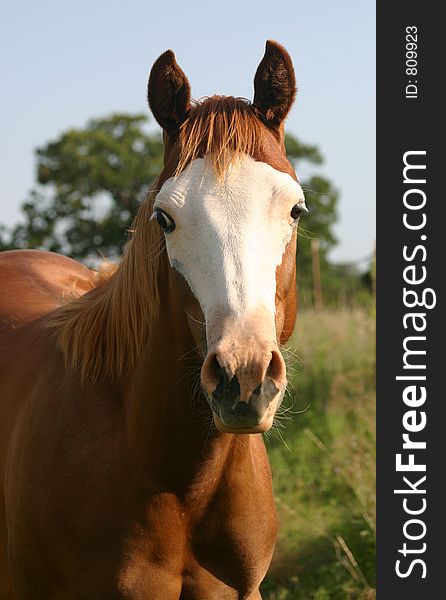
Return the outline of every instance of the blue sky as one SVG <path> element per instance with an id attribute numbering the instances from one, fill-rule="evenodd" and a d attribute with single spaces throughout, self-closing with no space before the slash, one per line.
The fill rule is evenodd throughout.
<path id="1" fill-rule="evenodd" d="M 355 261 L 369 254 L 375 235 L 375 4 L 370 0 L 284 0 L 278 3 L 246 0 L 144 2 L 140 0 L 115 1 L 16 0 L 3 4 L 0 15 L 2 94 L 0 157 L 2 185 L 0 197 L 0 223 L 11 225 L 20 219 L 20 205 L 34 181 L 34 149 L 57 136 L 68 127 L 82 127 L 90 117 L 103 116 L 115 111 L 141 112 L 146 110 L 146 81 L 152 63 L 164 49 L 172 48 L 191 83 L 193 97 L 222 93 L 252 98 L 252 78 L 263 54 L 266 38 L 276 39 L 288 49 L 294 61 L 299 90 L 297 101 L 287 123 L 288 130 L 306 142 L 318 144 L 326 160 L 320 171 L 332 179 L 341 192 L 340 218 L 336 231 L 340 244 L 331 256 L 337 260 Z"/>

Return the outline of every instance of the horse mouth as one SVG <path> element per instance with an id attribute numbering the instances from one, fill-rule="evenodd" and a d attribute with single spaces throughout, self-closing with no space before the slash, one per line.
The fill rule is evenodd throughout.
<path id="1" fill-rule="evenodd" d="M 262 403 L 259 394 L 255 395 L 247 402 L 237 400 L 236 402 L 226 402 L 220 398 L 218 400 L 212 395 L 203 390 L 206 399 L 212 411 L 215 427 L 220 431 L 226 433 L 245 433 L 250 434 L 266 432 L 271 428 L 277 408 L 280 406 L 285 390 L 278 390 L 276 387 L 276 394 L 265 406 L 265 402 Z"/>
<path id="2" fill-rule="evenodd" d="M 226 433 L 252 434 L 257 433 L 262 433 L 267 431 L 271 428 L 275 414 L 265 416 L 260 422 L 244 422 L 238 419 L 235 423 L 226 417 L 225 416 L 225 421 L 213 411 L 214 424 L 219 431 Z"/>

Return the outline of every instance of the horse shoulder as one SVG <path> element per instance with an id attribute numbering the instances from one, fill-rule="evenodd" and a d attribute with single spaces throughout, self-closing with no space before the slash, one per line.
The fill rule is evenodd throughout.
<path id="1" fill-rule="evenodd" d="M 57 368 L 60 363 L 59 352 L 50 338 L 50 331 L 42 326 L 40 318 L 63 303 L 71 295 L 84 293 L 93 286 L 93 275 L 91 271 L 76 261 L 54 253 L 30 250 L 0 252 L 0 470 L 3 471 L 8 450 L 9 441 L 22 408 L 27 405 L 37 381 L 46 372 L 51 374 L 53 386 L 58 380 Z"/>
<path id="2" fill-rule="evenodd" d="M 36 250 L 15 250 L 0 253 L 0 330 L 12 325 L 17 326 L 38 318 L 56 308 L 71 298 L 85 293 L 94 286 L 94 273 L 89 269 L 77 261 L 61 255 L 49 252 Z"/>

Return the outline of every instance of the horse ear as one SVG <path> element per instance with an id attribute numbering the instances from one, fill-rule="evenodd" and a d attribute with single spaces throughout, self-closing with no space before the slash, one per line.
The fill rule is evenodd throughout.
<path id="1" fill-rule="evenodd" d="M 155 118 L 159 124 L 168 134 L 177 131 L 187 116 L 190 110 L 190 86 L 187 78 L 175 60 L 175 54 L 170 50 L 166 50 L 156 61 L 153 66 L 149 77 L 148 88 L 148 100 L 150 108 Z"/>
<path id="2" fill-rule="evenodd" d="M 266 43 L 265 54 L 257 69 L 254 80 L 254 99 L 253 103 L 269 123 L 276 127 L 280 125 L 286 117 L 294 101 L 296 93 L 296 84 L 294 70 L 291 58 L 288 53 L 281 45 L 269 39 Z"/>

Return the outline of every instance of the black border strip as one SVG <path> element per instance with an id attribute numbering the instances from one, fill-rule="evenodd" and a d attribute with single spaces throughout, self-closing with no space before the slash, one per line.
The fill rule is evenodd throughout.
<path id="1" fill-rule="evenodd" d="M 444 109 L 440 112 L 440 103 L 446 104 L 442 93 L 445 56 L 443 26 L 439 13 L 440 3 L 398 0 L 390 3 L 378 0 L 377 7 L 377 437 L 377 593 L 378 599 L 437 599 L 444 595 L 445 553 L 442 547 L 446 534 L 445 518 L 446 478 L 446 399 L 441 376 L 446 373 L 446 334 L 442 281 L 445 276 L 446 202 L 443 180 L 445 148 L 439 144 L 445 128 Z M 435 294 L 436 307 L 405 306 L 403 292 L 404 287 L 416 293 L 421 304 L 433 304 Z M 404 465 L 413 460 L 417 468 L 427 467 L 425 471 L 398 471 L 396 464 L 398 453 Z M 425 448 L 403 449 L 403 433 L 409 434 L 409 440 L 427 444 Z M 416 33 L 416 71 L 406 71 L 414 66 L 410 34 Z M 421 204 L 425 193 L 426 204 L 415 211 L 404 206 L 404 193 L 414 190 L 406 195 L 406 203 Z M 407 169 L 404 182 L 404 155 L 409 164 L 425 165 L 426 169 Z M 406 355 L 406 369 L 404 361 L 404 342 L 407 348 L 427 353 Z M 413 229 L 404 225 L 404 212 L 408 223 L 419 227 L 425 214 L 425 226 Z M 425 282 L 410 284 L 406 280 L 422 278 L 425 267 Z M 406 294 L 407 306 L 416 298 L 413 294 Z M 421 403 L 423 386 L 426 391 L 426 399 Z M 397 380 L 398 376 L 419 378 Z M 406 317 L 413 312 L 424 316 Z M 408 490 L 402 494 L 393 490 Z"/>

